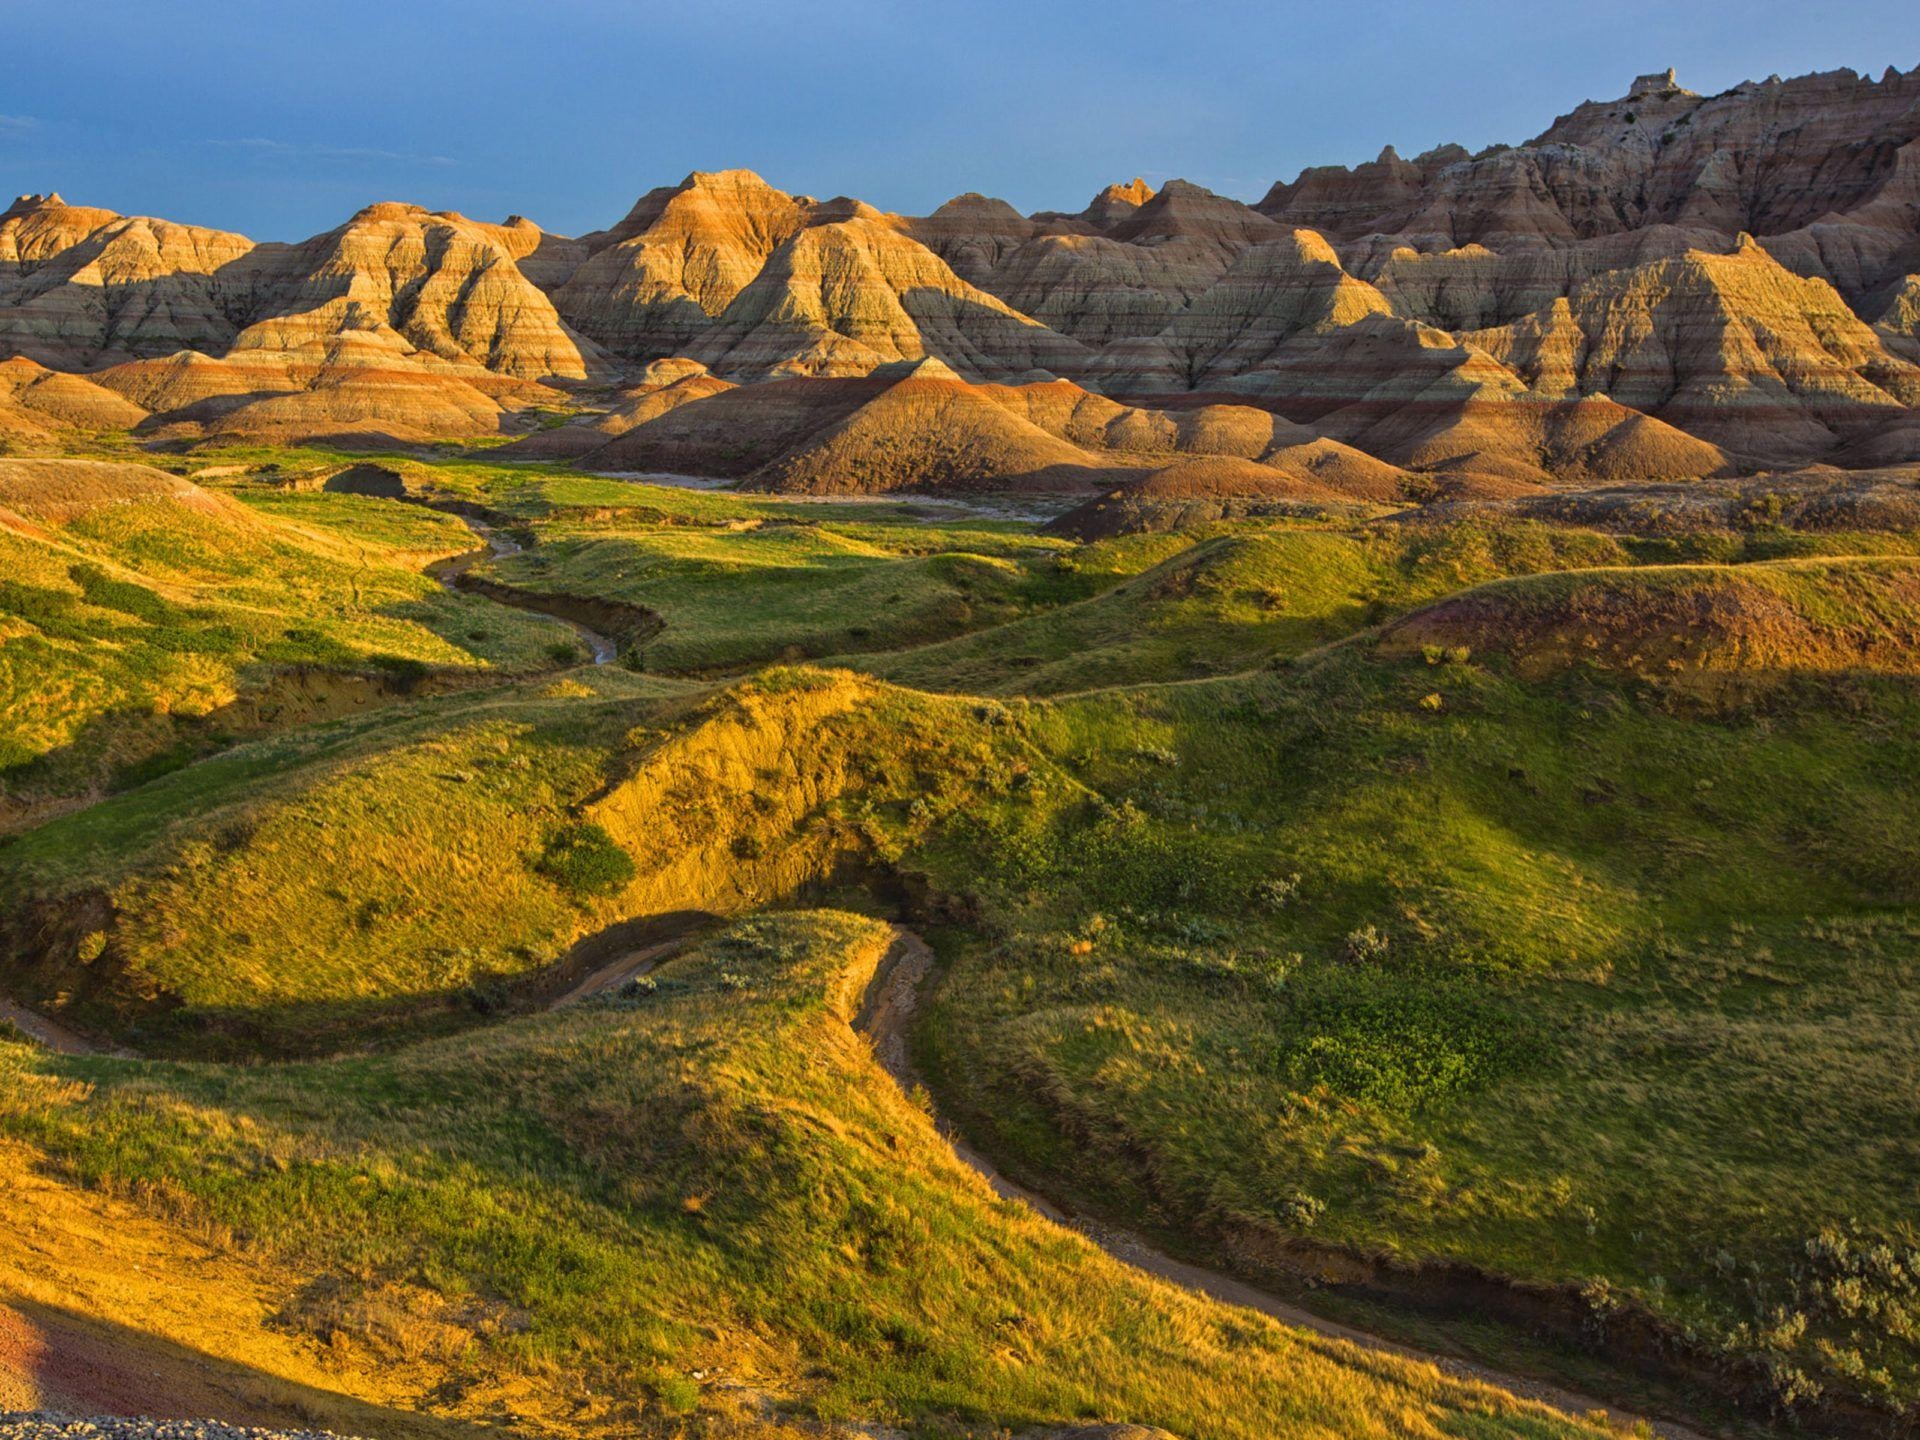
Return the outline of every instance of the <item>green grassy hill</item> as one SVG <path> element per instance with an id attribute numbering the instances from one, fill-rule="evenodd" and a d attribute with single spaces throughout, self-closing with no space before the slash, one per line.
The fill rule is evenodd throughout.
<path id="1" fill-rule="evenodd" d="M 153 631 L 242 635 L 210 674 L 244 692 L 298 627 L 341 647 L 340 674 L 410 663 L 419 689 L 345 718 L 305 711 L 136 770 L 0 843 L 4 991 L 148 1055 L 302 1062 L 226 1069 L 17 1056 L 12 1107 L 12 1132 L 118 1193 L 184 1195 L 187 1214 L 288 1242 L 363 1284 L 400 1272 L 448 1302 L 465 1287 L 530 1319 L 488 1359 L 550 1388 L 561 1349 L 605 1332 L 578 1384 L 589 1407 L 627 1390 L 679 1406 L 684 1375 L 724 1349 L 810 1413 L 989 1426 L 1126 1416 L 1195 1437 L 1366 1423 L 1351 1373 L 1286 1389 L 1262 1338 L 1235 1340 L 1234 1404 L 1195 1408 L 1169 1376 L 1229 1363 L 1212 1318 L 1149 1333 L 1132 1282 L 1021 1257 L 997 1342 L 974 1302 L 912 1277 L 971 1274 L 1008 1213 L 895 1195 L 870 1176 L 890 1156 L 936 1169 L 933 1142 L 872 1131 L 879 1092 L 847 1066 L 825 957 L 871 948 L 865 923 L 834 915 L 745 921 L 632 1008 L 535 1016 L 571 956 L 651 917 L 746 916 L 858 895 L 910 911 L 944 959 L 916 1043 L 939 1107 L 1018 1180 L 1185 1256 L 1506 1358 L 1593 1376 L 1578 1353 L 1629 1332 L 1726 1379 L 1746 1404 L 1843 1429 L 1920 1405 L 1919 1129 L 1911 1107 L 1920 930 L 1920 597 L 1912 535 L 1675 529 L 1650 538 L 1476 513 L 1357 524 L 1271 521 L 1068 545 L 1023 522 L 887 506 L 834 507 L 641 486 L 469 460 L 394 462 L 413 498 L 475 505 L 526 547 L 487 571 L 514 588 L 637 603 L 665 618 L 638 663 L 539 675 L 549 622 L 421 579 L 467 532 L 418 504 L 236 484 L 156 523 L 147 501 L 2 531 L 24 582 L 66 595 L 71 630 L 29 637 L 115 677 L 175 674 Z M 327 1229 L 331 1195 L 254 1200 L 224 1139 L 263 1125 L 287 1154 L 409 1177 L 393 1213 Z M 848 1230 L 891 1236 L 895 1203 L 914 1220 L 870 1302 L 835 1289 L 838 1269 L 879 1263 Z M 733 1226 L 679 1250 L 631 1218 L 688 1198 Z M 1386 1434 L 1550 1434 L 1543 1421 L 1427 1412 Z M 528 1244 L 576 1226 L 583 1268 L 628 1297 L 620 1313 Z M 1559 1352 L 1479 1326 L 1506 1303 L 1553 1308 Z M 61 689 L 51 660 L 19 681 L 53 715 L 126 713 Z M 734 1307 L 697 1342 L 672 1262 Z M 482 1254 L 452 1237 L 493 1208 L 510 1218 Z"/>
<path id="2" fill-rule="evenodd" d="M 1737 689 L 1663 666 L 1656 681 L 1585 662 L 1530 680 L 1533 629 L 1507 630 L 1512 653 L 1406 643 L 1431 634 L 1457 642 L 1451 601 L 1387 630 L 1264 677 L 1087 697 L 1034 713 L 1033 738 L 1100 796 L 1074 814 L 1004 808 L 975 813 L 928 852 L 938 883 L 972 888 L 989 938 L 955 929 L 938 1013 L 923 1030 L 937 1091 L 1015 1172 L 1111 1217 L 1144 1217 L 1173 1242 L 1271 1274 L 1321 1274 L 1324 1244 L 1632 1298 L 1686 1333 L 1760 1361 L 1783 1396 L 1846 1387 L 1904 1406 L 1919 1386 L 1910 1187 L 1920 1136 L 1906 1098 L 1911 1078 L 1920 835 L 1906 820 L 1920 803 L 1920 700 L 1906 676 L 1750 665 Z M 1810 655 L 1863 654 L 1905 626 L 1906 569 L 1867 565 L 1807 572 L 1689 572 L 1685 585 L 1731 608 L 1785 591 L 1827 626 Z M 1528 598 L 1586 594 L 1586 581 L 1555 577 L 1477 592 L 1529 614 Z M 1656 601 L 1673 576 L 1614 572 L 1603 582 L 1617 598 L 1645 587 L 1651 639 L 1668 635 Z"/>
<path id="3" fill-rule="evenodd" d="M 386 1055 L 289 1066 L 233 1068 L 57 1058 L 0 1039 L 0 1130 L 82 1183 L 152 1196 L 299 1276 L 277 1315 L 283 1328 L 424 1373 L 422 1409 L 481 1420 L 508 1406 L 522 1433 L 680 1434 L 691 1411 L 749 1434 L 780 1419 L 860 1420 L 942 1435 L 1121 1419 L 1224 1440 L 1338 1434 L 1567 1440 L 1599 1432 L 1425 1367 L 1307 1336 L 1251 1313 L 1203 1301 L 1116 1264 L 1083 1239 L 993 1197 L 882 1073 L 848 1023 L 890 932 L 860 916 L 811 911 L 743 922 L 673 962 L 644 991 Z"/>
<path id="4" fill-rule="evenodd" d="M 25 814 L 109 786 L 130 784 L 238 736 L 349 712 L 393 698 L 438 671 L 452 677 L 552 667 L 574 637 L 555 623 L 447 592 L 420 572 L 430 561 L 473 548 L 472 534 L 455 520 L 391 502 L 318 494 L 265 498 L 257 509 L 144 466 L 73 461 L 0 461 L 0 733 L 0 816 Z"/>

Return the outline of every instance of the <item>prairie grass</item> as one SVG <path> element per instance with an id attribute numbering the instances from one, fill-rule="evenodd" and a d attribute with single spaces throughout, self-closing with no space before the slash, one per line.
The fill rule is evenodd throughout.
<path id="1" fill-rule="evenodd" d="M 371 1094 L 419 1064 L 507 1136 L 515 1165 L 467 1172 L 469 1190 L 575 1173 L 550 1136 L 497 1117 L 516 1084 L 605 1102 L 566 1133 L 579 1145 L 671 1087 L 607 1100 L 608 1078 L 550 1058 L 572 1045 L 626 1068 L 667 1032 L 627 1045 L 634 1014 L 492 1024 L 496 998 L 582 936 L 635 915 L 789 905 L 819 882 L 887 873 L 940 917 L 945 975 L 919 1040 L 939 1100 L 1016 1176 L 1198 1257 L 1253 1266 L 1298 1236 L 1636 1298 L 1679 1327 L 1771 1366 L 1783 1401 L 1823 1384 L 1910 1404 L 1920 1393 L 1913 1271 L 1915 956 L 1920 953 L 1920 698 L 1908 667 L 1916 618 L 1906 537 L 1774 535 L 1640 539 L 1474 517 L 1449 525 L 1269 525 L 1069 546 L 1002 521 L 685 491 L 462 459 L 409 465 L 440 491 L 512 516 L 533 545 L 492 572 L 510 583 L 644 603 L 667 618 L 638 675 L 606 670 L 446 696 L 234 748 L 17 836 L 0 853 L 0 894 L 57 911 L 104 894 L 116 918 L 50 972 L 12 972 L 8 988 L 150 1046 L 284 1056 L 451 1022 L 471 1033 L 412 1052 L 267 1073 L 99 1068 L 119 1084 L 191 1084 L 195 1107 L 237 1085 L 290 1125 L 293 1102 L 272 1086 L 349 1075 L 353 1145 L 374 1146 Z M 25 675 L 23 690 L 81 708 L 126 635 L 169 625 L 169 605 L 215 605 L 179 576 L 234 561 L 172 535 L 152 545 L 88 538 L 90 570 L 10 570 L 42 642 L 94 659 Z M 1003 1352 L 942 1349 L 958 1318 L 892 1331 L 855 1306 L 761 1336 L 782 1366 L 816 1342 L 835 1357 L 821 1408 L 963 1407 L 958 1374 Z M 247 496 L 256 513 L 330 557 L 357 545 L 417 561 L 447 523 L 415 508 L 332 496 Z M 429 629 L 366 605 L 330 612 L 321 582 L 280 589 L 342 647 L 451 666 Z M 1086 1413 L 1156 1417 L 1183 1435 L 1241 1433 L 1229 1406 L 1196 1419 L 1158 1392 L 1134 1405 L 1093 1350 L 1046 1350 L 1085 1369 Z M 739 1103 L 784 1139 L 738 1163 L 734 1184 L 766 1165 L 793 1194 L 840 1195 L 838 1148 L 815 1167 L 776 1106 Z M 991 1381 L 985 1413 L 1015 1419 L 1071 1410 L 1067 1380 Z M 806 1273 L 834 1262 L 804 1225 L 790 1248 L 672 1252 L 707 1276 L 750 1253 Z M 1167 1343 L 1035 1304 L 1050 1345 L 1129 1335 L 1160 1370 Z M 677 1320 L 623 1350 L 665 1403 Z M 605 1193 L 697 1162 L 637 1139 Z M 659 677 L 743 669 L 791 655 L 834 656 L 843 669 L 775 666 L 721 687 Z M 231 660 L 186 648 L 165 662 L 213 687 Z M 249 634 L 245 615 L 201 624 L 202 645 Z M 184 1176 L 206 1126 L 179 1141 L 166 1174 Z M 344 1101 L 330 1091 L 298 1134 L 320 1133 Z M 1702 646 L 1703 616 L 1752 641 Z M 806 1133 L 839 1147 L 838 1110 Z M 222 581 L 223 618 L 254 578 Z M 451 1154 L 453 1116 L 421 1148 Z M 415 1081 L 384 1119 L 427 1101 Z M 666 1282 L 620 1269 L 635 1294 Z"/>
<path id="2" fill-rule="evenodd" d="M 453 1414 L 505 1377 L 522 1382 L 532 1420 L 570 1434 L 670 1432 L 688 1410 L 738 1408 L 742 1389 L 789 1415 L 901 1425 L 920 1435 L 1118 1419 L 1161 1425 L 1193 1440 L 1365 1434 L 1563 1440 L 1598 1432 L 1492 1390 L 1200 1299 L 1125 1269 L 1084 1240 L 992 1195 L 881 1072 L 848 1025 L 888 930 L 840 912 L 802 912 L 745 921 L 670 964 L 650 990 L 383 1055 L 259 1069 L 58 1058 L 0 1039 L 0 1129 L 81 1183 L 145 1197 L 233 1246 L 297 1268 L 308 1280 L 281 1308 L 281 1324 L 329 1335 L 334 1346 L 409 1347 L 390 1316 L 460 1315 L 468 1329 L 431 1406 Z"/>
<path id="3" fill-rule="evenodd" d="M 1169 1242 L 1215 1256 L 1289 1236 L 1470 1263 L 1523 1279 L 1609 1287 L 1734 1350 L 1775 1361 L 1783 1397 L 1835 1383 L 1905 1404 L 1920 1388 L 1920 1345 L 1879 1303 L 1817 1302 L 1806 1247 L 1827 1227 L 1853 1221 L 1871 1244 L 1912 1249 L 1912 1182 L 1920 1135 L 1910 1104 L 1920 835 L 1903 818 L 1920 806 L 1920 696 L 1904 678 L 1776 676 L 1729 708 L 1705 709 L 1695 694 L 1577 671 L 1527 683 L 1500 662 L 1377 658 L 1348 645 L 1293 670 L 1228 682 L 1091 696 L 1031 712 L 1031 736 L 1101 797 L 1079 816 L 1003 807 L 980 810 L 924 853 L 938 884 L 970 887 L 989 933 L 949 935 L 950 973 L 923 1036 L 936 1091 L 1015 1173 L 1113 1219 L 1148 1219 Z"/>
<path id="4" fill-rule="evenodd" d="M 444 591 L 419 571 L 428 560 L 472 548 L 471 535 L 456 522 L 391 502 L 317 494 L 268 501 L 257 511 L 152 500 L 115 504 L 32 529 L 0 529 L 0 777 L 15 803 L 78 794 L 115 780 L 116 772 L 176 753 L 181 761 L 218 744 L 222 735 L 325 714 L 330 691 L 348 705 L 434 669 L 469 673 L 546 668 L 548 647 L 572 636 L 556 623 Z M 374 682 L 355 691 L 322 675 L 286 684 L 289 671 L 317 671 Z"/>

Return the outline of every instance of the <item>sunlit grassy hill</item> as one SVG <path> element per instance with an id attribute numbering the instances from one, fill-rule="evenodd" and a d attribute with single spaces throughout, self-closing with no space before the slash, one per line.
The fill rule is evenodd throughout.
<path id="1" fill-rule="evenodd" d="M 630 994 L 376 1057 L 250 1069 L 57 1058 L 0 1039 L 0 1130 L 79 1183 L 164 1199 L 172 1214 L 230 1237 L 283 1287 L 276 1327 L 349 1365 L 384 1369 L 388 1403 L 549 1434 L 677 1434 L 693 1410 L 742 1434 L 775 1429 L 779 1416 L 887 1424 L 935 1435 L 1126 1420 L 1200 1437 L 1375 1435 L 1560 1440 L 1598 1432 L 1429 1368 L 1313 1337 L 1149 1280 L 1019 1206 L 997 1200 L 881 1071 L 848 1026 L 890 931 L 848 913 L 809 912 L 752 920 L 722 932 Z M 214 1358 L 248 1359 L 247 1336 L 212 1338 Z"/>

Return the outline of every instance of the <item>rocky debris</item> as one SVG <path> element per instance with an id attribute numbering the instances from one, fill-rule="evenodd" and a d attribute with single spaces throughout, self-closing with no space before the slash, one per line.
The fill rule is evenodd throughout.
<path id="1" fill-rule="evenodd" d="M 239 1426 L 213 1420 L 154 1419 L 141 1417 L 101 1417 L 79 1418 L 46 1412 L 0 1413 L 0 1440 L 342 1440 L 331 1432 L 278 1430 Z"/>

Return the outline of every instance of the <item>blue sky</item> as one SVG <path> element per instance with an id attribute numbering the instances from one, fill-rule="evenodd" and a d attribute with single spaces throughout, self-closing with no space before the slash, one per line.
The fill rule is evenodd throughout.
<path id="1" fill-rule="evenodd" d="M 1582 99 L 1618 97 L 1635 74 L 1674 65 L 1687 86 L 1708 94 L 1743 79 L 1848 66 L 1873 74 L 1920 64 L 1914 1 L 1558 4 L 1555 0 L 1391 0 L 1274 4 L 963 0 L 707 0 L 621 4 L 606 0 L 0 0 L 0 196 L 53 188 L 73 200 L 289 240 L 329 228 L 372 199 L 403 199 L 495 220 L 515 211 L 571 234 L 612 223 L 642 191 L 695 170 L 745 165 L 793 192 L 855 195 L 887 209 L 921 213 L 964 189 L 1000 195 L 1022 208 L 1076 208 L 1108 180 L 1180 176 L 1249 200 L 1305 165 L 1370 159 L 1388 142 L 1410 155 L 1439 142 L 1523 141 Z"/>

